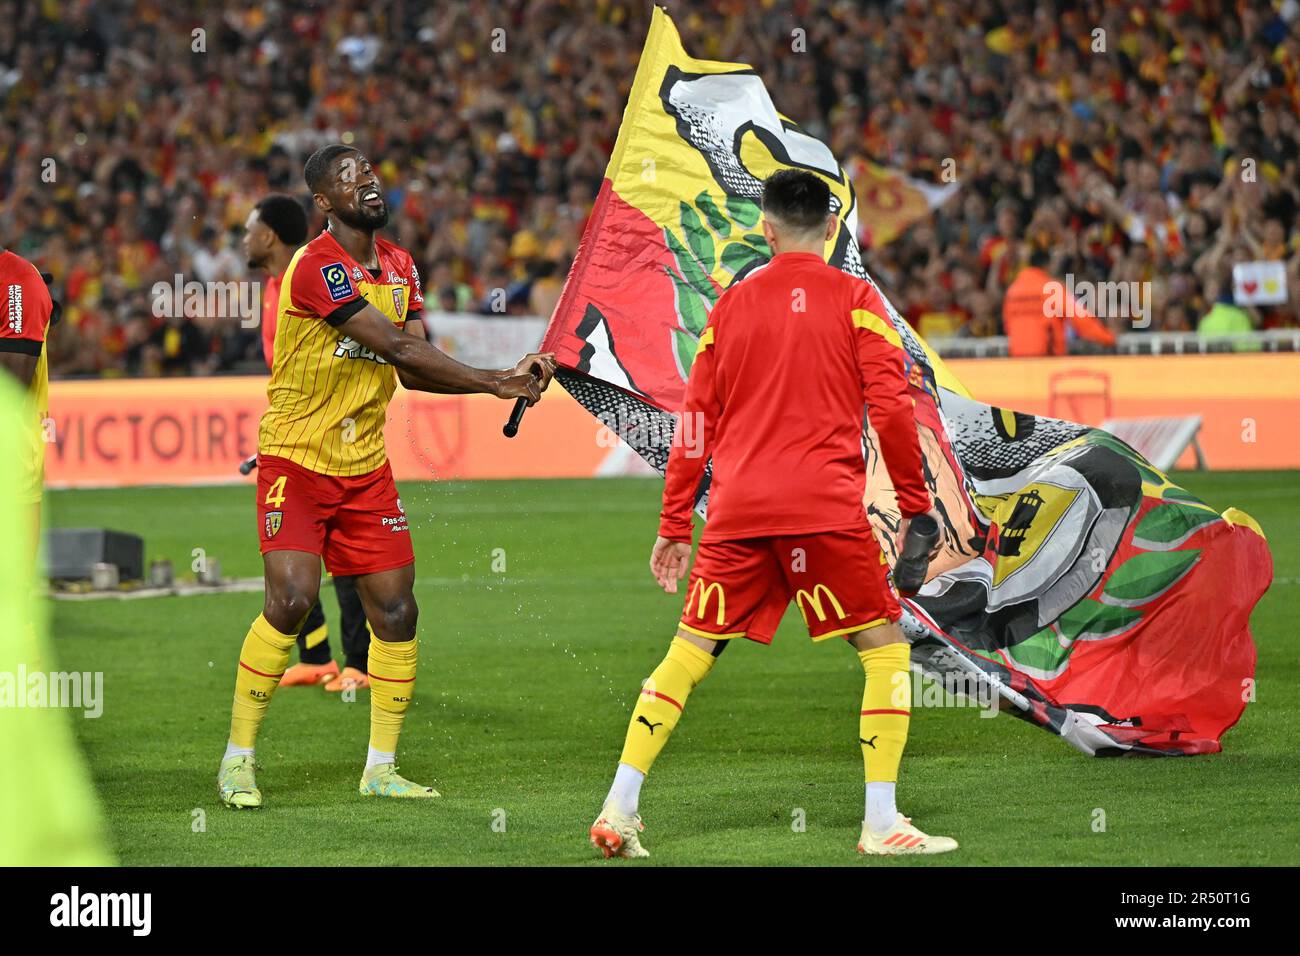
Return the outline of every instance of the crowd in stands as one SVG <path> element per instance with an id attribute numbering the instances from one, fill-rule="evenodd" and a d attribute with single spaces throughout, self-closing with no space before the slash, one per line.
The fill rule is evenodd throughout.
<path id="1" fill-rule="evenodd" d="M 328 141 L 354 142 L 378 163 L 394 216 L 388 233 L 416 256 L 431 308 L 499 315 L 503 288 L 506 314 L 550 314 L 601 182 L 648 25 L 649 0 L 477 0 L 472 2 L 244 0 L 183 4 L 154 0 L 0 0 L 0 242 L 50 272 L 65 314 L 49 345 L 55 375 L 206 373 L 251 367 L 261 354 L 257 330 L 209 317 L 155 319 L 154 283 L 250 279 L 237 241 L 251 206 L 269 191 L 307 195 L 300 173 L 306 155 Z M 1210 316 L 1244 328 L 1300 326 L 1300 21 L 1298 0 L 1175 0 L 1146 4 L 1017 0 L 826 0 L 667 2 L 693 56 L 753 63 L 780 108 L 844 159 L 857 155 L 931 183 L 954 173 L 960 189 L 928 218 L 865 255 L 868 267 L 911 322 L 959 336 L 1001 335 L 1005 290 L 1032 260 L 1051 276 L 1151 283 L 1150 331 L 1193 330 Z M 1261 259 L 1285 262 L 1291 297 L 1278 307 L 1234 306 L 1233 265 Z M 1131 330 L 1132 316 L 1101 316 L 1111 333 Z"/>

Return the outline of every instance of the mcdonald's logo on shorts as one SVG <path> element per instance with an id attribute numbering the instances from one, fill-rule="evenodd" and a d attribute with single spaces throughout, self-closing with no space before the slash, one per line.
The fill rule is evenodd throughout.
<path id="1" fill-rule="evenodd" d="M 797 592 L 796 601 L 804 620 L 806 626 L 808 626 L 808 615 L 805 601 L 811 606 L 819 622 L 825 622 L 827 618 L 827 611 L 823 604 L 823 591 L 825 598 L 836 613 L 837 619 L 844 620 L 846 616 L 840 603 L 833 593 L 826 585 L 818 583 L 811 592 L 801 589 Z"/>
<path id="2" fill-rule="evenodd" d="M 696 602 L 696 619 L 703 621 L 712 595 L 716 592 L 718 599 L 718 604 L 716 616 L 716 625 L 722 627 L 726 618 L 725 611 L 725 592 L 721 584 L 717 582 L 706 583 L 701 579 L 697 579 L 690 595 Z M 687 605 L 688 611 L 691 604 L 688 599 Z"/>

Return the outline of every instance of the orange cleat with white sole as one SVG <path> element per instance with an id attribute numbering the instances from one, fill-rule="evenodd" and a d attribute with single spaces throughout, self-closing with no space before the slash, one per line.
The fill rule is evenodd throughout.
<path id="1" fill-rule="evenodd" d="M 297 663 L 289 667 L 285 672 L 279 684 L 280 687 L 293 686 L 312 686 L 326 683 L 339 676 L 339 668 L 335 661 L 331 660 L 327 663 L 318 665 L 302 663 Z"/>
<path id="2" fill-rule="evenodd" d="M 958 849 L 958 842 L 949 837 L 927 835 L 913 825 L 911 819 L 898 812 L 893 826 L 887 833 L 876 835 L 864 821 L 857 851 L 865 855 L 905 855 L 938 854 Z"/>
<path id="3" fill-rule="evenodd" d="M 367 674 L 353 667 L 346 667 L 324 686 L 325 691 L 333 693 L 349 690 L 369 689 L 370 682 Z"/>
<path id="4" fill-rule="evenodd" d="M 600 815 L 590 828 L 590 843 L 607 858 L 617 857 L 628 858 L 646 858 L 650 856 L 649 851 L 642 847 L 639 841 L 639 833 L 645 830 L 639 815 L 628 815 L 619 813 L 612 805 L 607 803 L 603 808 Z"/>

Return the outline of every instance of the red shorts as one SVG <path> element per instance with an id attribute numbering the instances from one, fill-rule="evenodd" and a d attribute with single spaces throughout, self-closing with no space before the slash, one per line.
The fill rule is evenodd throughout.
<path id="1" fill-rule="evenodd" d="M 320 555 L 331 575 L 350 576 L 381 572 L 411 564 L 414 559 L 408 524 L 388 462 L 368 474 L 346 477 L 319 474 L 283 458 L 259 455 L 257 493 L 261 553 L 277 550 L 298 550 Z"/>
<path id="2" fill-rule="evenodd" d="M 715 639 L 742 637 L 769 644 L 791 600 L 797 604 L 812 640 L 822 640 L 898 620 L 902 613 L 887 577 L 885 560 L 870 529 L 700 543 L 690 579 L 680 628 L 694 634 Z"/>

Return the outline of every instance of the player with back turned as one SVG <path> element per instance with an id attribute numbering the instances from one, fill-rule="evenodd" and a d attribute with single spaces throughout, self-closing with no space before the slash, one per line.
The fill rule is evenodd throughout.
<path id="1" fill-rule="evenodd" d="M 420 316 L 423 304 L 418 273 L 408 252 L 375 234 L 389 220 L 382 185 L 369 160 L 356 149 L 336 143 L 311 155 L 303 173 L 316 205 L 326 218 L 326 230 L 295 253 L 282 280 L 268 408 L 259 426 L 257 506 L 265 573 L 265 605 L 244 639 L 237 670 L 229 742 L 217 776 L 222 802 L 237 808 L 263 805 L 254 774 L 254 741 L 305 617 L 318 599 L 322 558 L 331 575 L 352 575 L 373 633 L 369 650 L 371 724 L 368 754 L 358 790 L 364 795 L 404 798 L 436 798 L 438 792 L 397 775 L 394 754 L 416 675 L 416 604 L 413 593 L 414 557 L 408 526 L 385 450 L 383 434 L 387 406 L 399 380 L 409 389 L 448 394 L 483 393 L 535 403 L 555 372 L 553 354 L 527 354 L 513 370 L 483 370 L 459 363 L 427 342 Z"/>
<path id="2" fill-rule="evenodd" d="M 864 402 L 902 511 L 900 544 L 916 515 L 934 515 L 896 333 L 873 286 L 825 263 L 822 251 L 838 230 L 826 182 L 807 172 L 783 169 L 764 182 L 763 231 L 775 257 L 720 297 L 700 338 L 682 413 L 696 420 L 703 447 L 674 444 L 667 468 L 659 533 L 649 561 L 653 575 L 672 594 L 690 565 L 693 505 L 708 460 L 713 462 L 708 512 L 678 629 L 666 657 L 645 683 L 634 708 L 613 785 L 590 832 L 591 843 L 606 856 L 641 857 L 639 787 L 679 720 L 688 696 L 735 637 L 768 644 L 793 599 L 814 642 L 841 636 L 856 650 L 866 674 L 859 729 L 866 781 L 866 807 L 858 851 L 878 855 L 940 853 L 957 848 L 954 839 L 926 835 L 897 810 L 893 796 L 910 717 L 909 647 L 897 622 L 902 615 L 863 505 L 866 476 L 861 441 Z"/>

